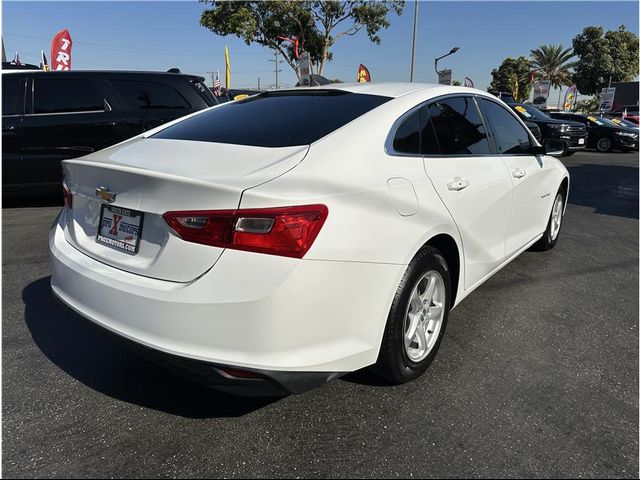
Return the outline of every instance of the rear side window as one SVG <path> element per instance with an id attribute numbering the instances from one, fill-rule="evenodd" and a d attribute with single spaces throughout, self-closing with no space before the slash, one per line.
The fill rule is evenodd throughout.
<path id="1" fill-rule="evenodd" d="M 438 141 L 432 121 L 429 115 L 427 106 L 420 109 L 422 126 L 421 141 L 422 146 L 421 150 L 424 155 L 436 155 L 441 153 Z"/>
<path id="2" fill-rule="evenodd" d="M 311 144 L 374 108 L 388 101 L 389 97 L 353 93 L 336 90 L 302 90 L 298 91 L 269 92 L 214 108 L 180 122 L 157 133 L 154 138 L 202 141 L 268 147 L 282 147 Z"/>
<path id="3" fill-rule="evenodd" d="M 33 103 L 34 113 L 66 113 L 96 111 L 104 111 L 104 98 L 100 91 L 97 80 L 88 78 L 46 78 L 36 77 L 34 81 L 34 96 Z"/>
<path id="4" fill-rule="evenodd" d="M 491 153 L 484 124 L 474 101 L 471 97 L 459 97 L 440 100 L 429 105 L 428 110 L 437 138 L 442 155 L 451 155 L 486 154 Z"/>
<path id="5" fill-rule="evenodd" d="M 511 112 L 494 102 L 483 99 L 479 99 L 483 113 L 487 119 L 494 133 L 496 145 L 500 154 L 512 154 L 523 153 L 530 150 L 530 140 L 529 135 L 525 128 L 520 124 Z"/>
<path id="6" fill-rule="evenodd" d="M 416 110 L 403 120 L 403 121 L 397 128 L 393 142 L 393 150 L 399 153 L 420 154 L 420 123 L 419 112 Z"/>
<path id="7" fill-rule="evenodd" d="M 205 101 L 208 106 L 212 106 L 218 104 L 217 100 L 208 87 L 202 82 L 198 81 L 192 83 L 194 87 L 198 93 Z"/>
<path id="8" fill-rule="evenodd" d="M 171 86 L 163 83 L 146 81 L 126 80 L 110 80 L 110 82 L 121 96 L 124 98 L 129 105 L 136 109 L 186 109 L 190 108 L 189 103 Z"/>
<path id="9" fill-rule="evenodd" d="M 23 113 L 23 99 L 19 98 L 21 90 L 21 83 L 24 84 L 24 79 L 16 79 L 9 78 L 5 75 L 2 79 L 2 115 L 15 115 Z"/>

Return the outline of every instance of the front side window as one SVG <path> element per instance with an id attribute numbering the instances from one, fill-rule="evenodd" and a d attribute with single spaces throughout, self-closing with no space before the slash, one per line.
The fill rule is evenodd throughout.
<path id="1" fill-rule="evenodd" d="M 34 96 L 33 103 L 34 113 L 46 114 L 55 113 L 67 113 L 97 111 L 104 111 L 104 98 L 100 93 L 99 88 L 95 80 L 88 78 L 44 78 L 38 77 L 34 79 Z"/>
<path id="2" fill-rule="evenodd" d="M 525 128 L 519 123 L 512 113 L 497 103 L 481 98 L 479 100 L 483 114 L 491 126 L 493 131 L 498 152 L 502 154 L 513 154 L 524 153 L 530 150 L 530 140 L 529 135 Z"/>
<path id="3" fill-rule="evenodd" d="M 129 80 L 110 80 L 110 82 L 121 96 L 125 99 L 127 103 L 136 109 L 186 109 L 191 108 L 189 104 L 172 86 L 157 82 Z"/>
<path id="4" fill-rule="evenodd" d="M 385 96 L 353 93 L 339 90 L 320 90 L 279 91 L 268 92 L 233 102 L 203 112 L 160 131 L 150 138 L 186 140 L 268 147 L 281 147 L 307 145 L 316 141 L 391 99 Z"/>
<path id="5" fill-rule="evenodd" d="M 21 82 L 24 83 L 24 80 L 8 78 L 6 74 L 2 79 L 2 115 L 15 115 L 23 113 L 22 110 L 22 104 L 19 99 Z"/>
<path id="6" fill-rule="evenodd" d="M 428 113 L 435 131 L 441 154 L 447 155 L 491 154 L 486 131 L 481 117 L 478 111 L 474 100 L 470 97 L 455 97 L 436 101 L 430 104 L 428 108 Z"/>
<path id="7" fill-rule="evenodd" d="M 393 142 L 393 148 L 396 153 L 420 154 L 420 123 L 419 112 L 416 110 L 405 118 L 398 128 L 397 128 Z"/>

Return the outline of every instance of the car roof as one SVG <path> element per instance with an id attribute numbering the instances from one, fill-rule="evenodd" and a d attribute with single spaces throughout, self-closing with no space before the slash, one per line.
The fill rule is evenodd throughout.
<path id="1" fill-rule="evenodd" d="M 354 93 L 386 96 L 396 98 L 411 93 L 419 91 L 438 90 L 438 94 L 461 93 L 481 93 L 488 96 L 487 92 L 471 88 L 436 84 L 401 82 L 367 82 L 363 83 L 336 83 L 312 87 L 298 87 L 285 89 L 290 91 L 313 90 L 340 90 Z"/>
<path id="2" fill-rule="evenodd" d="M 65 75 L 82 76 L 106 75 L 113 76 L 158 76 L 181 77 L 187 77 L 204 81 L 203 77 L 196 75 L 189 74 L 168 72 L 150 71 L 115 70 L 83 70 L 61 71 L 52 71 L 46 72 L 42 70 L 29 70 L 13 69 L 11 70 L 3 70 L 1 74 L 23 74 L 27 73 L 31 75 L 40 76 L 59 76 L 64 77 Z"/>

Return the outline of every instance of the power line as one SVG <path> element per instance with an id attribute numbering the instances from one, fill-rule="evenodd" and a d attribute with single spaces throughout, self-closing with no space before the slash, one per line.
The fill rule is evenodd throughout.
<path id="1" fill-rule="evenodd" d="M 124 50 L 131 51 L 139 51 L 149 53 L 167 54 L 184 55 L 197 56 L 215 54 L 219 54 L 224 55 L 224 51 L 195 51 L 191 50 L 187 51 L 183 51 L 138 47 L 113 44 L 98 43 L 74 40 L 74 45 L 77 44 L 96 47 L 99 48 Z M 23 38 L 27 38 L 50 41 L 49 37 L 29 35 L 20 34 L 8 32 L 3 32 L 4 35 L 14 36 Z M 244 52 L 243 55 L 264 55 L 264 52 Z"/>

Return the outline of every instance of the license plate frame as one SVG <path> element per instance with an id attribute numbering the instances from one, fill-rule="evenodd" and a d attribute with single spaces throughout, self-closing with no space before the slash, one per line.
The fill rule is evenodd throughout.
<path id="1" fill-rule="evenodd" d="M 102 204 L 96 238 L 96 242 L 107 246 L 124 253 L 131 255 L 135 255 L 139 252 L 141 235 L 144 219 L 144 212 L 106 204 Z M 122 225 L 122 220 L 127 220 L 124 224 L 138 229 L 133 242 L 128 237 L 120 238 L 120 228 L 118 228 L 115 235 L 108 230 L 113 226 L 114 215 L 119 215 L 118 225 Z M 107 210 L 111 215 L 109 223 L 105 221 L 108 217 L 104 217 Z M 132 223 L 128 220 L 136 220 L 139 219 L 137 223 Z"/>

